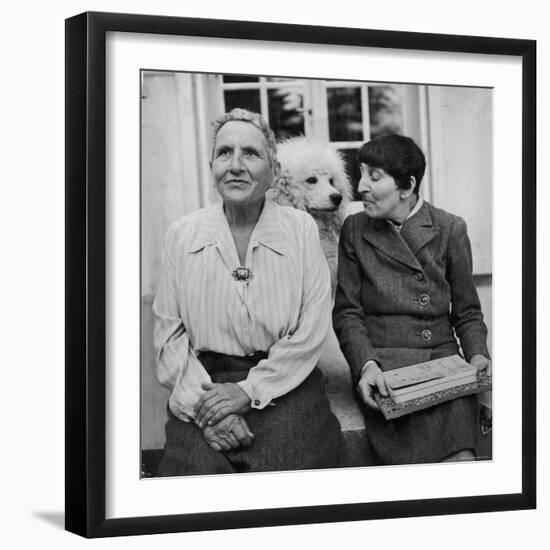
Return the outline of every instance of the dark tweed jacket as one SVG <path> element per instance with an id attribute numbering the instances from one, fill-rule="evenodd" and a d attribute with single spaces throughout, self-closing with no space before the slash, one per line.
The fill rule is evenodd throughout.
<path id="1" fill-rule="evenodd" d="M 457 352 L 455 332 L 466 360 L 478 353 L 489 356 L 486 343 L 487 332 L 472 274 L 472 252 L 464 220 L 424 202 L 419 211 L 405 222 L 400 233 L 388 221 L 372 219 L 362 212 L 348 217 L 343 225 L 339 244 L 338 283 L 333 314 L 333 324 L 343 352 L 350 366 L 354 385 L 358 380 L 362 366 L 369 360 L 377 360 L 383 371 Z"/>

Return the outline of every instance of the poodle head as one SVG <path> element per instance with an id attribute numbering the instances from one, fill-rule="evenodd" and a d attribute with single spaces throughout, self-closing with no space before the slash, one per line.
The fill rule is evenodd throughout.
<path id="1" fill-rule="evenodd" d="M 315 217 L 337 212 L 343 212 L 343 206 L 350 200 L 352 195 L 350 182 L 345 170 L 344 162 L 340 154 L 327 143 L 318 142 L 309 140 L 304 137 L 295 137 L 278 144 L 277 156 L 281 166 L 281 174 L 270 193 L 274 200 L 282 204 L 289 204 L 297 208 L 307 211 Z"/>

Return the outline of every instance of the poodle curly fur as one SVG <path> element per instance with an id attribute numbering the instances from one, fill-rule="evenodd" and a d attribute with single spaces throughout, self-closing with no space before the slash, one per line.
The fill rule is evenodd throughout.
<path id="1" fill-rule="evenodd" d="M 322 248 L 330 268 L 333 294 L 336 283 L 338 237 L 346 214 L 346 207 L 352 197 L 352 188 L 346 172 L 343 157 L 326 142 L 313 141 L 301 136 L 278 143 L 277 156 L 281 166 L 281 173 L 268 195 L 278 204 L 290 206 L 308 212 L 317 222 Z"/>

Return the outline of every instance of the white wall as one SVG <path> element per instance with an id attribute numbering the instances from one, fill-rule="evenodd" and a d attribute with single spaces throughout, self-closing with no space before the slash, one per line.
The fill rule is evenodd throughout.
<path id="1" fill-rule="evenodd" d="M 544 280 L 550 268 L 550 220 L 543 209 L 550 201 L 549 185 L 539 187 L 539 369 L 539 510 L 528 511 L 241 530 L 85 541 L 62 531 L 64 482 L 63 396 L 64 386 L 64 243 L 63 139 L 64 127 L 64 41 L 63 19 L 87 9 L 156 14 L 331 25 L 538 39 L 539 53 L 539 181 L 550 182 L 550 169 L 543 156 L 550 148 L 548 133 L 550 114 L 546 98 L 550 96 L 550 40 L 543 3 L 527 0 L 521 3 L 462 1 L 459 5 L 425 0 L 395 0 L 388 6 L 341 0 L 337 4 L 311 4 L 285 0 L 261 4 L 254 1 L 185 3 L 173 0 L 98 1 L 62 0 L 56 3 L 30 2 L 8 3 L 4 6 L 0 53 L 4 78 L 0 89 L 2 116 L 2 200 L 0 204 L 2 267 L 0 279 L 4 291 L 2 312 L 3 382 L 0 389 L 2 448 L 0 465 L 3 475 L 1 496 L 2 542 L 5 548 L 48 548 L 76 550 L 82 548 L 162 548 L 241 549 L 245 547 L 267 549 L 307 545 L 320 549 L 336 549 L 344 543 L 369 547 L 404 547 L 412 549 L 519 548 L 548 539 L 550 489 L 545 465 L 550 457 L 549 435 L 550 403 L 541 392 L 550 386 L 550 351 L 543 344 L 549 330 L 547 311 L 550 306 L 550 292 Z"/>
<path id="2" fill-rule="evenodd" d="M 432 201 L 435 205 L 463 217 L 467 223 L 474 259 L 474 273 L 479 274 L 492 274 L 492 190 L 493 186 L 492 167 L 492 90 L 488 89 L 457 87 L 438 87 L 428 86 L 427 90 L 428 96 L 428 119 L 430 154 L 428 158 Z"/>
<path id="3" fill-rule="evenodd" d="M 168 228 L 173 221 L 186 214 L 204 206 L 212 197 L 214 188 L 208 189 L 205 183 L 210 180 L 208 164 L 210 139 L 210 127 L 204 123 L 206 115 L 203 111 L 205 97 L 201 84 L 206 78 L 185 73 L 157 72 L 143 72 L 142 76 L 141 119 L 142 135 L 141 226 L 142 248 L 142 295 L 149 298 L 156 290 L 159 273 L 163 240 Z"/>

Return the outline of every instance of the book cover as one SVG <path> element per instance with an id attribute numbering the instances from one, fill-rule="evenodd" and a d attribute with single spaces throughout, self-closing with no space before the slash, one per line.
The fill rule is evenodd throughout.
<path id="1" fill-rule="evenodd" d="M 476 368 L 469 364 L 457 354 L 449 357 L 428 361 L 384 372 L 384 376 L 389 393 L 396 402 L 401 402 L 423 396 L 433 392 L 439 391 L 463 384 L 474 382 L 477 378 Z"/>
<path id="2" fill-rule="evenodd" d="M 459 378 L 453 378 L 451 381 L 444 378 L 433 381 L 434 383 L 426 387 L 422 383 L 420 389 L 414 386 L 405 388 L 407 391 L 403 393 L 395 392 L 394 394 L 390 393 L 396 403 L 400 403 L 436 392 L 455 387 L 461 385 L 474 382 L 477 380 L 477 373 L 470 374 L 472 375 Z"/>
<path id="3" fill-rule="evenodd" d="M 375 393 L 374 397 L 382 414 L 387 421 L 422 410 L 436 405 L 440 403 L 468 395 L 480 393 L 492 390 L 492 376 L 482 376 L 474 382 L 463 384 L 431 393 L 424 396 L 409 400 L 402 403 L 396 403 L 391 396 L 383 397 L 379 393 Z"/>

